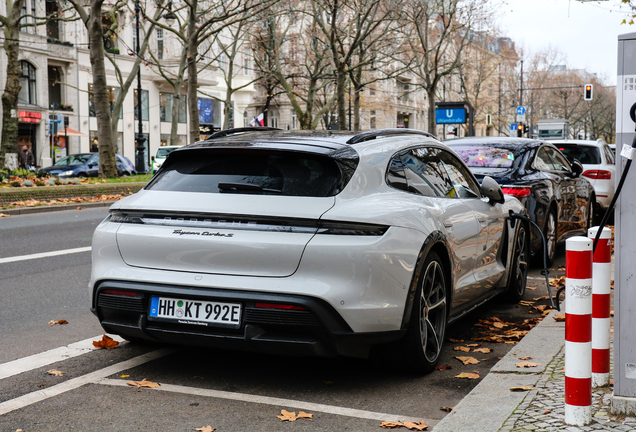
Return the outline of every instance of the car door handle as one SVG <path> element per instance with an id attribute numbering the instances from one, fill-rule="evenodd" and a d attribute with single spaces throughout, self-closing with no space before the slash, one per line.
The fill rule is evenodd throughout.
<path id="1" fill-rule="evenodd" d="M 445 223 L 444 221 L 444 226 L 447 228 L 451 228 L 453 225 L 453 223 L 451 222 L 446 221 Z"/>
<path id="2" fill-rule="evenodd" d="M 487 224 L 487 219 L 484 217 L 479 217 L 478 220 L 480 224 Z"/>

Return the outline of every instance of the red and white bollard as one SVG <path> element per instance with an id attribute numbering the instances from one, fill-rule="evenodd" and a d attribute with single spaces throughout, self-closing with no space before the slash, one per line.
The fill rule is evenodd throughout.
<path id="1" fill-rule="evenodd" d="M 579 236 L 571 238 L 566 241 L 566 263 L 565 310 L 566 314 L 565 327 L 565 423 L 569 425 L 584 426 L 591 423 L 592 412 L 591 408 L 592 400 L 592 379 L 591 375 L 592 351 L 591 343 L 592 335 L 592 249 L 593 241 L 585 237 Z"/>
<path id="2" fill-rule="evenodd" d="M 604 228 L 599 239 L 593 258 L 593 273 L 592 294 L 593 298 L 592 319 L 592 387 L 601 387 L 609 384 L 610 366 L 610 307 L 611 271 L 611 229 Z M 591 240 L 596 237 L 599 227 L 591 227 L 588 232 L 588 236 Z"/>

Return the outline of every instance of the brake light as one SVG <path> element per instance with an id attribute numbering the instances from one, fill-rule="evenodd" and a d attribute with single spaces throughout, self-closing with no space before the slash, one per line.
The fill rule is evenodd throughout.
<path id="1" fill-rule="evenodd" d="M 531 196 L 532 194 L 532 189 L 529 187 L 502 187 L 502 190 L 504 194 L 513 196 L 517 198 L 521 198 Z"/>
<path id="2" fill-rule="evenodd" d="M 127 296 L 136 297 L 137 295 L 137 293 L 136 292 L 117 290 L 108 289 L 103 291 L 104 294 L 110 294 Z"/>
<path id="3" fill-rule="evenodd" d="M 582 173 L 583 176 L 593 179 L 600 179 L 607 180 L 611 179 L 611 172 L 604 170 L 588 170 Z"/>
<path id="4" fill-rule="evenodd" d="M 260 308 L 274 309 L 293 310 L 307 310 L 306 308 L 299 306 L 284 304 L 259 303 L 255 303 L 255 307 Z"/>

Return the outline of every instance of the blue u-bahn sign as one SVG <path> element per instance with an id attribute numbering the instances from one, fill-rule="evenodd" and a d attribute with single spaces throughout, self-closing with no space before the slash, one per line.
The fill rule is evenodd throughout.
<path id="1" fill-rule="evenodd" d="M 435 110 L 436 116 L 436 124 L 466 124 L 466 108 L 439 108 Z"/>

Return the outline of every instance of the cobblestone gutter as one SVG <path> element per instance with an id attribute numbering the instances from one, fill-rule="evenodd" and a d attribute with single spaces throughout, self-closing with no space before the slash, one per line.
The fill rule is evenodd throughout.
<path id="1" fill-rule="evenodd" d="M 0 188 L 0 207 L 8 205 L 9 203 L 29 200 L 33 199 L 36 200 L 47 201 L 59 198 L 69 198 L 95 196 L 104 194 L 115 195 L 134 193 L 138 191 L 145 186 L 146 182 L 133 182 L 129 183 L 98 184 L 80 185 L 51 186 L 39 187 Z"/>

